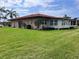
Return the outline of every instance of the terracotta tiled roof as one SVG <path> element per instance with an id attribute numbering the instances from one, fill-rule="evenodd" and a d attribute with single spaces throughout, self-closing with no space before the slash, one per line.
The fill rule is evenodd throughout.
<path id="1" fill-rule="evenodd" d="M 56 17 L 43 14 L 33 14 L 25 16 L 22 17 L 18 17 L 14 19 L 9 19 L 12 20 L 19 20 L 31 18 L 38 17 L 43 17 L 48 18 L 52 18 L 56 19 L 54 18 L 59 19 L 63 19 L 63 17 Z"/>

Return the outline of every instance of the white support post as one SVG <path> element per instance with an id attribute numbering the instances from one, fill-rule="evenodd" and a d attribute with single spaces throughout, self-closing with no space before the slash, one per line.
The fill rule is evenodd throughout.
<path id="1" fill-rule="evenodd" d="M 77 24 L 77 19 L 76 21 L 76 26 Z"/>

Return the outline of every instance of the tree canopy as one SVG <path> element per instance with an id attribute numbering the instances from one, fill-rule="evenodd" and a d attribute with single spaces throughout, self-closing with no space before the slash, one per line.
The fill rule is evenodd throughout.
<path id="1" fill-rule="evenodd" d="M 15 10 L 11 9 L 11 10 L 4 7 L 0 7 L 0 21 L 2 19 L 6 19 L 11 18 L 9 19 L 15 18 L 19 15 L 18 14 Z"/>

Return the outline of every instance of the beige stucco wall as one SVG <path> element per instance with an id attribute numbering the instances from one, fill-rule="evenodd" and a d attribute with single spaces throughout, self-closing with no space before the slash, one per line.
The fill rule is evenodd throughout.
<path id="1" fill-rule="evenodd" d="M 18 28 L 19 26 L 18 27 L 18 22 L 16 21 L 12 21 L 11 23 L 11 27 L 13 27 Z"/>
<path id="2" fill-rule="evenodd" d="M 23 20 L 23 24 L 24 23 L 27 25 L 31 25 L 33 29 L 36 29 L 37 28 L 34 23 L 35 23 L 35 20 L 37 19 L 27 19 L 29 20 L 25 19 L 27 20 Z"/>
<path id="3" fill-rule="evenodd" d="M 19 20 L 22 22 L 26 24 L 27 25 L 31 25 L 32 29 L 36 29 L 37 28 L 34 23 L 35 23 L 35 20 L 37 19 L 26 19 L 24 20 Z M 17 23 L 20 21 L 12 21 L 11 23 L 11 27 L 19 28 L 19 24 Z"/>

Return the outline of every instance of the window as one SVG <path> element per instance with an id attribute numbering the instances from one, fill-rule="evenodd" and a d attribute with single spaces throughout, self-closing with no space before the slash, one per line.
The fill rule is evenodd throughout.
<path id="1" fill-rule="evenodd" d="M 44 18 L 38 18 L 38 21 L 37 19 L 36 23 L 43 24 L 44 24 L 45 20 L 44 22 Z"/>
<path id="2" fill-rule="evenodd" d="M 40 20 L 40 24 L 44 24 L 44 20 Z"/>
<path id="3" fill-rule="evenodd" d="M 53 20 L 50 20 L 50 25 L 53 25 Z"/>
<path id="4" fill-rule="evenodd" d="M 65 21 L 62 21 L 62 25 L 65 25 Z"/>
<path id="5" fill-rule="evenodd" d="M 53 25 L 58 25 L 58 21 L 57 20 L 53 20 Z"/>

